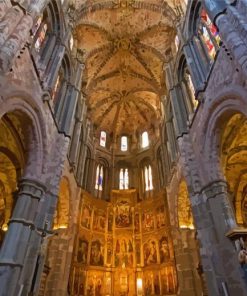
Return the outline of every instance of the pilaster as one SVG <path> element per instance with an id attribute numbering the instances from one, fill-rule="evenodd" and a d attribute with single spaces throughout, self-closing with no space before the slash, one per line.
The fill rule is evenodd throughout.
<path id="1" fill-rule="evenodd" d="M 19 281 L 24 264 L 32 234 L 35 228 L 34 223 L 39 202 L 45 191 L 45 186 L 37 181 L 24 179 L 20 184 L 20 188 L 17 199 L 16 205 L 12 216 L 9 223 L 9 228 L 0 251 L 0 278 L 1 284 L 0 295 L 9 296 L 22 295 L 17 293 L 19 293 L 23 287 L 23 283 Z"/>

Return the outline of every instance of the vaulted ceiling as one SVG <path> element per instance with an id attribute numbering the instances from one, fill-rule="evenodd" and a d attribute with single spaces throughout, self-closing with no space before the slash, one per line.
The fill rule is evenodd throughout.
<path id="1" fill-rule="evenodd" d="M 90 116 L 97 130 L 104 130 L 113 136 L 124 134 L 129 134 L 151 128 L 161 121 L 160 99 L 166 92 L 165 80 L 163 66 L 167 58 L 167 53 L 171 51 L 171 44 L 174 44 L 176 15 L 173 9 L 174 1 L 152 0 L 137 1 L 133 0 L 118 0 L 114 1 L 100 0 L 87 0 L 77 8 L 77 24 L 75 36 L 79 50 L 82 54 L 85 65 L 85 69 L 82 86 L 82 90 L 87 98 Z"/>

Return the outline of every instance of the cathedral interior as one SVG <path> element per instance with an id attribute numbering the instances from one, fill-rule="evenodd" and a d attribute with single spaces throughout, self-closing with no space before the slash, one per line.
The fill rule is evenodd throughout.
<path id="1" fill-rule="evenodd" d="M 169 296 L 247 296 L 247 0 L 0 0 L 0 292 L 0 296 Z"/>

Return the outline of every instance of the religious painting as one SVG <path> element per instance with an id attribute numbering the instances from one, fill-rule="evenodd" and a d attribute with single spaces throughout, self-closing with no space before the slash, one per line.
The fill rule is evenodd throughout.
<path id="1" fill-rule="evenodd" d="M 175 294 L 176 292 L 176 279 L 174 275 L 174 270 L 173 266 L 169 266 L 167 267 L 161 271 L 161 279 L 162 291 L 162 295 L 167 294 Z"/>
<path id="2" fill-rule="evenodd" d="M 86 204 L 85 203 L 82 207 L 81 216 L 81 226 L 85 228 L 90 229 L 90 224 L 92 212 L 91 206 L 90 206 Z"/>
<path id="3" fill-rule="evenodd" d="M 128 203 L 129 202 L 123 201 L 121 201 L 116 207 L 116 215 L 115 219 L 116 227 L 120 228 L 129 227 L 131 226 L 132 222 L 131 212 L 131 208 Z"/>
<path id="4" fill-rule="evenodd" d="M 87 290 L 87 296 L 103 296 L 103 274 L 99 272 L 91 271 L 93 272 L 88 272 Z"/>
<path id="5" fill-rule="evenodd" d="M 77 258 L 77 262 L 82 264 L 86 264 L 87 263 L 88 247 L 88 242 L 86 240 L 79 238 L 78 243 Z"/>
<path id="6" fill-rule="evenodd" d="M 134 219 L 135 233 L 139 233 L 140 231 L 140 226 L 139 213 L 135 213 Z"/>
<path id="7" fill-rule="evenodd" d="M 160 282 L 159 274 L 157 273 L 156 273 L 153 278 L 154 294 L 157 295 L 161 295 Z"/>
<path id="8" fill-rule="evenodd" d="M 105 231 L 106 217 L 105 211 L 99 209 L 95 209 L 94 214 L 93 225 L 93 229 L 96 231 L 103 232 Z"/>
<path id="9" fill-rule="evenodd" d="M 136 264 L 141 264 L 141 244 L 140 240 L 137 240 L 135 245 L 136 255 Z"/>
<path id="10" fill-rule="evenodd" d="M 169 286 L 169 293 L 171 294 L 175 294 L 176 292 L 176 278 L 174 273 L 174 269 L 173 266 L 169 266 L 171 267 L 167 267 L 168 280 Z"/>
<path id="11" fill-rule="evenodd" d="M 112 256 L 113 249 L 113 245 L 112 238 L 110 237 L 108 237 L 107 242 L 107 247 L 106 245 L 107 249 L 107 256 L 106 260 L 107 264 L 111 264 Z"/>
<path id="12" fill-rule="evenodd" d="M 115 265 L 116 267 L 120 266 L 131 267 L 133 266 L 133 245 L 131 239 L 128 239 L 125 238 L 121 239 L 117 239 L 116 243 L 115 254 Z"/>
<path id="13" fill-rule="evenodd" d="M 104 264 L 103 247 L 103 246 L 99 240 L 96 240 L 92 242 L 91 248 L 90 261 L 90 265 L 99 266 L 103 266 Z"/>
<path id="14" fill-rule="evenodd" d="M 112 295 L 112 285 L 111 272 L 106 272 L 105 275 L 105 295 Z"/>
<path id="15" fill-rule="evenodd" d="M 87 294 L 85 295 L 90 296 L 94 296 L 94 280 L 92 277 L 88 279 L 87 288 Z"/>
<path id="16" fill-rule="evenodd" d="M 150 274 L 146 274 L 145 279 L 144 294 L 145 296 L 149 296 L 153 295 L 152 290 L 152 276 Z"/>
<path id="17" fill-rule="evenodd" d="M 108 218 L 108 231 L 111 232 L 112 232 L 113 228 L 113 212 L 111 211 L 109 211 Z"/>
<path id="18" fill-rule="evenodd" d="M 74 274 L 73 289 L 73 293 L 74 295 L 78 295 L 79 289 L 79 280 L 80 276 L 79 273 L 79 269 L 77 269 L 79 268 L 75 269 Z"/>
<path id="19" fill-rule="evenodd" d="M 154 216 L 152 212 L 145 212 L 147 213 L 143 213 L 142 218 L 143 223 L 143 227 L 144 231 L 150 231 L 154 229 Z"/>
<path id="20" fill-rule="evenodd" d="M 157 227 L 158 229 L 166 225 L 165 209 L 164 205 L 157 207 L 156 211 L 156 215 Z"/>
<path id="21" fill-rule="evenodd" d="M 164 236 L 160 239 L 159 243 L 160 259 L 160 263 L 166 263 L 170 258 L 169 245 L 168 241 L 168 237 Z"/>
<path id="22" fill-rule="evenodd" d="M 148 242 L 144 244 L 143 253 L 144 251 L 144 262 L 145 266 L 158 263 L 157 262 L 157 253 L 156 242 L 153 240 L 149 240 Z"/>
<path id="23" fill-rule="evenodd" d="M 161 281 L 162 295 L 165 295 L 169 293 L 168 290 L 169 292 L 169 287 L 166 271 L 164 270 L 162 270 L 161 275 Z"/>
<path id="24" fill-rule="evenodd" d="M 79 289 L 78 296 L 84 296 L 85 294 L 85 285 L 86 275 L 85 270 L 84 272 L 81 268 L 80 270 L 79 285 Z"/>
<path id="25" fill-rule="evenodd" d="M 102 289 L 103 291 L 102 286 L 102 279 L 98 278 L 96 281 L 95 290 L 95 296 L 102 296 L 103 294 L 103 293 Z"/>

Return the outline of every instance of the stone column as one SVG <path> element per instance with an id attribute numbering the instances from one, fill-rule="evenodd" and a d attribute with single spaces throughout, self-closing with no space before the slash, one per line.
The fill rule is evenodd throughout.
<path id="1" fill-rule="evenodd" d="M 202 296 L 202 289 L 201 280 L 199 275 L 197 271 L 199 264 L 199 250 L 197 245 L 197 241 L 195 237 L 195 230 L 187 229 L 181 229 L 177 227 L 172 227 L 171 234 L 172 234 L 174 250 L 176 262 L 176 266 L 179 286 L 178 296 Z"/>
<path id="2" fill-rule="evenodd" d="M 214 296 L 227 295 L 235 295 L 242 296 L 246 295 L 246 286 L 243 279 L 243 276 L 239 267 L 238 256 L 231 241 L 226 237 L 226 233 L 231 229 L 236 227 L 235 219 L 227 193 L 227 186 L 226 181 L 216 180 L 201 190 L 202 191 L 193 197 L 192 198 L 192 209 L 197 229 L 201 247 L 200 251 L 202 260 L 203 268 L 206 277 L 209 294 Z M 224 291 L 228 291 L 228 294 Z"/>
<path id="3" fill-rule="evenodd" d="M 200 245 L 200 250 L 201 260 L 207 284 L 208 292 L 210 296 L 228 296 L 232 295 L 245 296 L 247 287 L 244 282 L 243 275 L 238 262 L 238 256 L 232 243 L 225 235 L 232 229 L 236 227 L 235 219 L 228 196 L 227 189 L 227 183 L 223 180 L 215 180 L 203 186 L 202 183 L 202 176 L 206 173 L 202 169 L 192 147 L 191 140 L 189 135 L 184 135 L 179 141 L 180 152 L 183 165 L 183 174 L 187 182 L 190 198 L 194 222 L 197 230 L 198 238 Z"/>
<path id="4" fill-rule="evenodd" d="M 29 242 L 33 232 L 35 218 L 40 199 L 44 193 L 45 189 L 45 186 L 36 181 L 32 180 L 23 179 L 20 185 L 20 189 L 18 195 L 18 197 L 14 211 L 9 223 L 9 229 L 5 237 L 0 253 L 0 281 L 1 283 L 0 296 L 12 296 L 20 295 L 24 285 L 20 280 L 20 276 L 24 265 L 25 259 L 28 250 Z M 30 265 L 30 270 L 33 270 L 34 266 Z"/>

